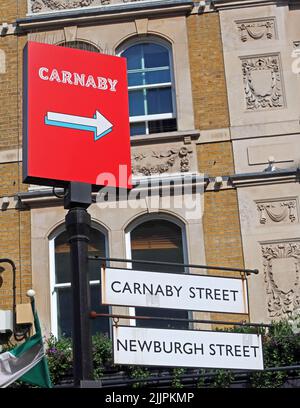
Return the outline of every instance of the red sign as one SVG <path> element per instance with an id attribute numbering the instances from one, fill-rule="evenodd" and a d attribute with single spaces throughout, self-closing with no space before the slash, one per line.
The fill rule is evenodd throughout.
<path id="1" fill-rule="evenodd" d="M 24 52 L 24 145 L 23 162 L 24 182 L 36 184 L 62 186 L 71 181 L 88 183 L 95 185 L 107 185 L 130 189 L 131 164 L 126 59 L 122 58 L 69 48 L 32 42 L 28 42 Z M 103 172 L 109 175 L 103 177 Z"/>

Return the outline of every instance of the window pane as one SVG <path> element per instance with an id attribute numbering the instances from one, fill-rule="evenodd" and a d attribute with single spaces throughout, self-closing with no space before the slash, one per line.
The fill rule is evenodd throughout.
<path id="1" fill-rule="evenodd" d="M 138 69 L 142 68 L 142 44 L 138 44 L 129 48 L 122 53 L 122 57 L 128 58 L 127 59 L 127 70 Z"/>
<path id="2" fill-rule="evenodd" d="M 70 245 L 66 244 L 67 250 L 66 248 L 66 252 L 56 253 L 55 258 L 55 265 L 56 279 L 56 283 L 69 283 L 71 280 L 71 268 L 70 257 L 69 246 Z M 62 247 L 59 248 L 62 249 Z"/>
<path id="3" fill-rule="evenodd" d="M 145 43 L 147 44 L 143 44 L 144 58 L 145 64 L 145 68 L 147 68 L 169 66 L 169 54 L 168 50 L 164 47 L 156 44 L 150 43 Z"/>
<path id="4" fill-rule="evenodd" d="M 129 108 L 130 116 L 136 116 L 145 115 L 144 100 L 144 95 L 142 90 L 140 91 L 130 91 L 129 94 Z"/>
<path id="5" fill-rule="evenodd" d="M 150 121 L 148 122 L 149 132 L 149 134 L 165 132 L 177 131 L 177 120 L 175 119 L 164 119 L 166 120 L 162 120 Z"/>
<path id="6" fill-rule="evenodd" d="M 55 240 L 55 283 L 70 283 L 71 281 L 70 247 L 68 241 L 68 236 L 66 231 L 58 236 Z M 91 229 L 90 234 L 90 241 L 88 245 L 88 254 L 91 256 L 105 256 L 105 236 L 99 231 L 95 229 Z M 90 280 L 100 280 L 100 272 L 96 262 L 89 262 L 89 274 Z"/>
<path id="7" fill-rule="evenodd" d="M 171 88 L 159 88 L 157 89 L 151 89 L 147 90 L 147 100 L 148 114 L 172 113 L 173 111 L 172 95 Z"/>
<path id="8" fill-rule="evenodd" d="M 67 337 L 71 337 L 72 333 L 72 322 L 73 318 L 72 303 L 72 292 L 70 287 L 68 288 L 61 288 L 57 289 L 57 304 L 58 326 L 58 337 L 64 336 Z M 109 306 L 100 306 L 101 298 L 100 285 L 90 285 L 91 293 L 91 309 L 98 313 L 102 313 L 109 314 Z M 91 321 L 91 331 L 93 335 L 99 332 L 109 335 L 109 318 L 97 318 Z"/>
<path id="9" fill-rule="evenodd" d="M 68 236 L 66 230 L 55 239 L 55 261 L 56 283 L 71 283 L 71 278 L 70 249 L 68 242 Z M 58 336 L 71 336 L 72 326 L 72 294 L 71 287 L 62 288 L 56 288 L 57 300 Z M 91 256 L 99 256 L 104 257 L 106 253 L 105 244 L 105 235 L 96 229 L 92 228 L 90 232 L 90 241 L 88 244 L 88 254 Z M 100 306 L 100 292 L 99 285 L 93 285 L 91 288 L 91 301 L 93 310 L 105 313 L 108 313 L 109 308 Z M 103 330 L 106 334 L 108 332 L 109 322 L 107 318 L 100 319 L 95 319 L 92 323 L 92 334 Z M 99 263 L 90 261 L 88 271 L 90 280 L 100 280 L 101 277 L 100 272 Z"/>
<path id="10" fill-rule="evenodd" d="M 99 49 L 95 46 L 91 44 L 84 41 L 69 41 L 65 42 L 57 45 L 59 45 L 60 46 L 77 49 L 90 51 L 99 53 Z"/>
<path id="11" fill-rule="evenodd" d="M 137 135 L 141 135 L 146 134 L 146 127 L 145 122 L 142 122 L 138 123 L 131 123 L 130 126 L 130 135 L 132 136 Z"/>
<path id="12" fill-rule="evenodd" d="M 144 73 L 140 73 L 142 72 L 138 73 L 129 73 L 128 76 L 128 86 L 133 86 L 144 85 Z"/>
<path id="13" fill-rule="evenodd" d="M 98 312 L 96 313 L 101 313 L 108 314 L 109 312 L 109 307 L 107 306 L 101 306 L 101 292 L 100 285 L 92 285 L 91 288 L 91 306 L 92 310 Z M 92 335 L 93 335 L 99 332 L 109 335 L 109 319 L 104 317 L 99 317 L 101 318 L 97 318 L 92 321 Z"/>
<path id="14" fill-rule="evenodd" d="M 58 330 L 58 337 L 64 336 L 71 337 L 72 329 L 72 305 L 71 292 L 71 288 L 59 288 L 57 291 L 57 308 Z"/>
<path id="15" fill-rule="evenodd" d="M 132 259 L 141 260 L 158 261 L 184 263 L 183 252 L 182 237 L 181 228 L 175 224 L 165 220 L 151 220 L 140 225 L 131 232 L 131 239 Z M 133 269 L 152 270 L 170 272 L 182 272 L 184 268 L 169 266 L 143 264 L 139 263 L 135 263 Z"/>
<path id="16" fill-rule="evenodd" d="M 169 262 L 182 263 L 184 262 L 181 228 L 170 222 L 163 220 L 152 220 L 144 223 L 133 230 L 131 236 L 132 259 L 139 260 L 143 260 Z M 136 307 L 135 314 L 141 316 L 163 317 L 172 318 L 179 318 L 188 319 L 188 311 L 153 308 L 142 308 Z M 135 324 L 139 327 L 177 328 L 183 329 L 188 328 L 188 322 L 180 322 L 157 320 L 154 319 L 149 321 L 137 320 Z M 174 273 L 179 272 L 183 272 L 183 267 L 179 267 L 160 265 L 153 265 L 137 263 L 133 263 L 132 268 L 138 270 L 149 270 Z"/>
<path id="17" fill-rule="evenodd" d="M 174 321 L 158 320 L 153 317 L 155 317 L 187 319 L 188 315 L 187 311 L 178 310 L 172 309 L 158 309 L 142 307 L 136 307 L 135 312 L 136 316 L 149 316 L 154 318 L 153 319 L 149 320 L 136 320 L 136 326 L 139 327 L 160 328 L 169 329 L 188 329 L 189 327 L 187 322 Z"/>
<path id="18" fill-rule="evenodd" d="M 170 71 L 168 70 L 157 70 L 159 71 L 154 71 L 146 72 L 145 75 L 145 82 L 147 85 L 150 84 L 169 83 L 171 82 L 171 78 Z"/>

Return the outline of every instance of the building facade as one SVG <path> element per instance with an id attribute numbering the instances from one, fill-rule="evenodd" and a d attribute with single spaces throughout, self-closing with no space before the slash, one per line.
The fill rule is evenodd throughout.
<path id="1" fill-rule="evenodd" d="M 45 187 L 22 184 L 22 52 L 27 40 L 127 57 L 133 180 L 146 195 L 103 203 L 94 195 L 95 201 L 89 209 L 93 221 L 89 254 L 118 258 L 145 259 L 194 264 L 259 269 L 259 274 L 248 277 L 250 314 L 250 322 L 266 322 L 288 316 L 300 303 L 299 157 L 300 65 L 300 7 L 297 1 L 220 0 L 201 2 L 181 0 L 104 0 L 75 1 L 59 0 L 4 0 L 0 12 L 0 231 L 0 258 L 12 258 L 17 264 L 17 303 L 26 303 L 26 292 L 31 286 L 35 289 L 39 314 L 46 334 L 69 335 L 71 326 L 70 297 L 70 273 L 67 238 L 64 225 L 65 211 L 60 191 Z M 111 309 L 100 305 L 100 265 L 92 263 L 90 273 L 93 309 L 107 312 Z M 1 273 L 0 309 L 10 309 L 12 301 L 12 277 L 8 268 Z M 193 313 L 192 317 L 239 321 L 249 319 L 244 315 L 226 315 L 211 313 Z M 154 316 L 191 317 L 187 312 L 146 310 L 142 312 Z M 188 187 L 183 195 L 168 188 L 171 180 Z M 110 331 L 108 320 L 102 319 L 96 322 L 93 330 Z M 140 314 L 139 309 L 114 307 L 113 312 L 124 314 Z M 198 269 L 185 272 L 199 273 Z M 208 269 L 201 273 L 214 273 Z"/>

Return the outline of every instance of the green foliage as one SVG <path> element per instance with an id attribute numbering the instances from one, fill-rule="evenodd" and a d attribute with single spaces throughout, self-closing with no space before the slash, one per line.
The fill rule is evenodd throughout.
<path id="1" fill-rule="evenodd" d="M 133 384 L 133 388 L 138 388 L 143 387 L 146 383 L 145 381 L 141 381 L 142 380 L 146 380 L 148 379 L 150 374 L 148 370 L 148 369 L 138 366 L 131 366 L 129 369 L 130 373 L 130 377 L 133 379 L 140 380 L 140 383 L 139 381 L 138 381 Z"/>
<path id="2" fill-rule="evenodd" d="M 173 377 L 172 382 L 172 388 L 183 388 L 183 384 L 181 382 L 181 377 L 185 372 L 186 370 L 183 368 L 176 368 L 172 370 Z"/>
<path id="3" fill-rule="evenodd" d="M 58 340 L 51 334 L 49 338 L 46 341 L 46 353 L 52 384 L 56 384 L 60 382 L 64 378 L 72 373 L 72 346 L 70 338 L 62 338 Z"/>
<path id="4" fill-rule="evenodd" d="M 264 362 L 265 368 L 272 367 L 279 367 L 293 365 L 299 363 L 300 359 L 300 339 L 299 335 L 294 334 L 290 323 L 286 319 L 279 322 L 273 322 L 268 334 L 263 336 L 263 346 Z M 255 388 L 276 388 L 281 386 L 287 378 L 288 373 L 286 371 L 268 372 L 264 371 L 255 373 L 251 376 L 251 385 Z"/>
<path id="5" fill-rule="evenodd" d="M 232 372 L 228 370 L 223 369 L 219 369 L 217 370 L 216 370 L 215 374 L 211 387 L 216 388 L 229 388 L 234 379 L 234 376 Z"/>
<path id="6" fill-rule="evenodd" d="M 46 351 L 51 379 L 53 384 L 59 384 L 64 378 L 72 376 L 72 364 L 73 360 L 72 355 L 72 344 L 70 338 L 60 338 L 58 341 L 52 334 L 46 342 Z M 94 377 L 95 379 L 99 379 L 103 375 L 104 367 L 112 365 L 112 346 L 111 341 L 106 335 L 98 334 L 92 337 L 93 349 Z"/>
<path id="7" fill-rule="evenodd" d="M 106 336 L 99 333 L 92 337 L 93 349 L 93 353 L 94 375 L 94 379 L 100 379 L 103 375 L 104 368 L 113 365 L 112 358 L 112 344 L 110 339 Z"/>
<path id="8" fill-rule="evenodd" d="M 205 369 L 203 369 L 199 370 L 199 372 L 198 381 L 196 387 L 199 388 L 204 388 L 205 384 Z"/>

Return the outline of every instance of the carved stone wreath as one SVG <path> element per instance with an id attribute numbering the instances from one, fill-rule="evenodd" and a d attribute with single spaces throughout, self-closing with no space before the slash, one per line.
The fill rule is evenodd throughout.
<path id="1" fill-rule="evenodd" d="M 282 107 L 284 106 L 283 90 L 280 69 L 279 56 L 268 56 L 270 57 L 247 58 L 242 60 L 242 68 L 247 110 L 263 110 Z"/>
<path id="2" fill-rule="evenodd" d="M 273 39 L 275 36 L 275 23 L 273 19 L 267 19 L 269 20 L 257 21 L 249 21 L 237 22 L 238 28 L 240 32 L 241 41 L 246 42 L 250 39 L 255 40 L 259 40 L 264 38 L 269 39 Z"/>
<path id="3" fill-rule="evenodd" d="M 279 201 L 263 202 L 257 203 L 257 208 L 260 214 L 260 220 L 259 220 L 261 224 L 266 224 L 268 220 L 276 223 L 293 223 L 296 221 L 298 221 L 297 206 L 296 200 L 289 200 L 287 201 Z"/>
<path id="4" fill-rule="evenodd" d="M 300 246 L 299 242 L 286 242 L 288 243 L 268 244 L 262 246 L 262 251 L 264 262 L 264 280 L 266 285 L 267 305 L 269 317 L 274 318 L 279 318 L 286 317 L 300 306 Z M 280 272 L 274 270 L 274 261 L 281 260 L 286 266 L 281 269 Z M 292 265 L 292 269 L 288 275 L 288 270 L 288 260 Z"/>
<path id="5" fill-rule="evenodd" d="M 169 172 L 175 165 L 175 164 L 179 165 L 180 172 L 188 172 L 190 169 L 190 157 L 193 151 L 184 146 L 178 149 L 171 149 L 167 151 L 163 152 L 151 151 L 153 152 L 149 154 L 145 153 L 134 153 L 132 160 L 132 173 L 135 175 L 141 175 L 147 176 L 156 175 Z M 149 156 L 150 160 L 144 164 L 142 162 L 147 160 Z M 159 161 L 156 165 L 153 161 Z"/>

